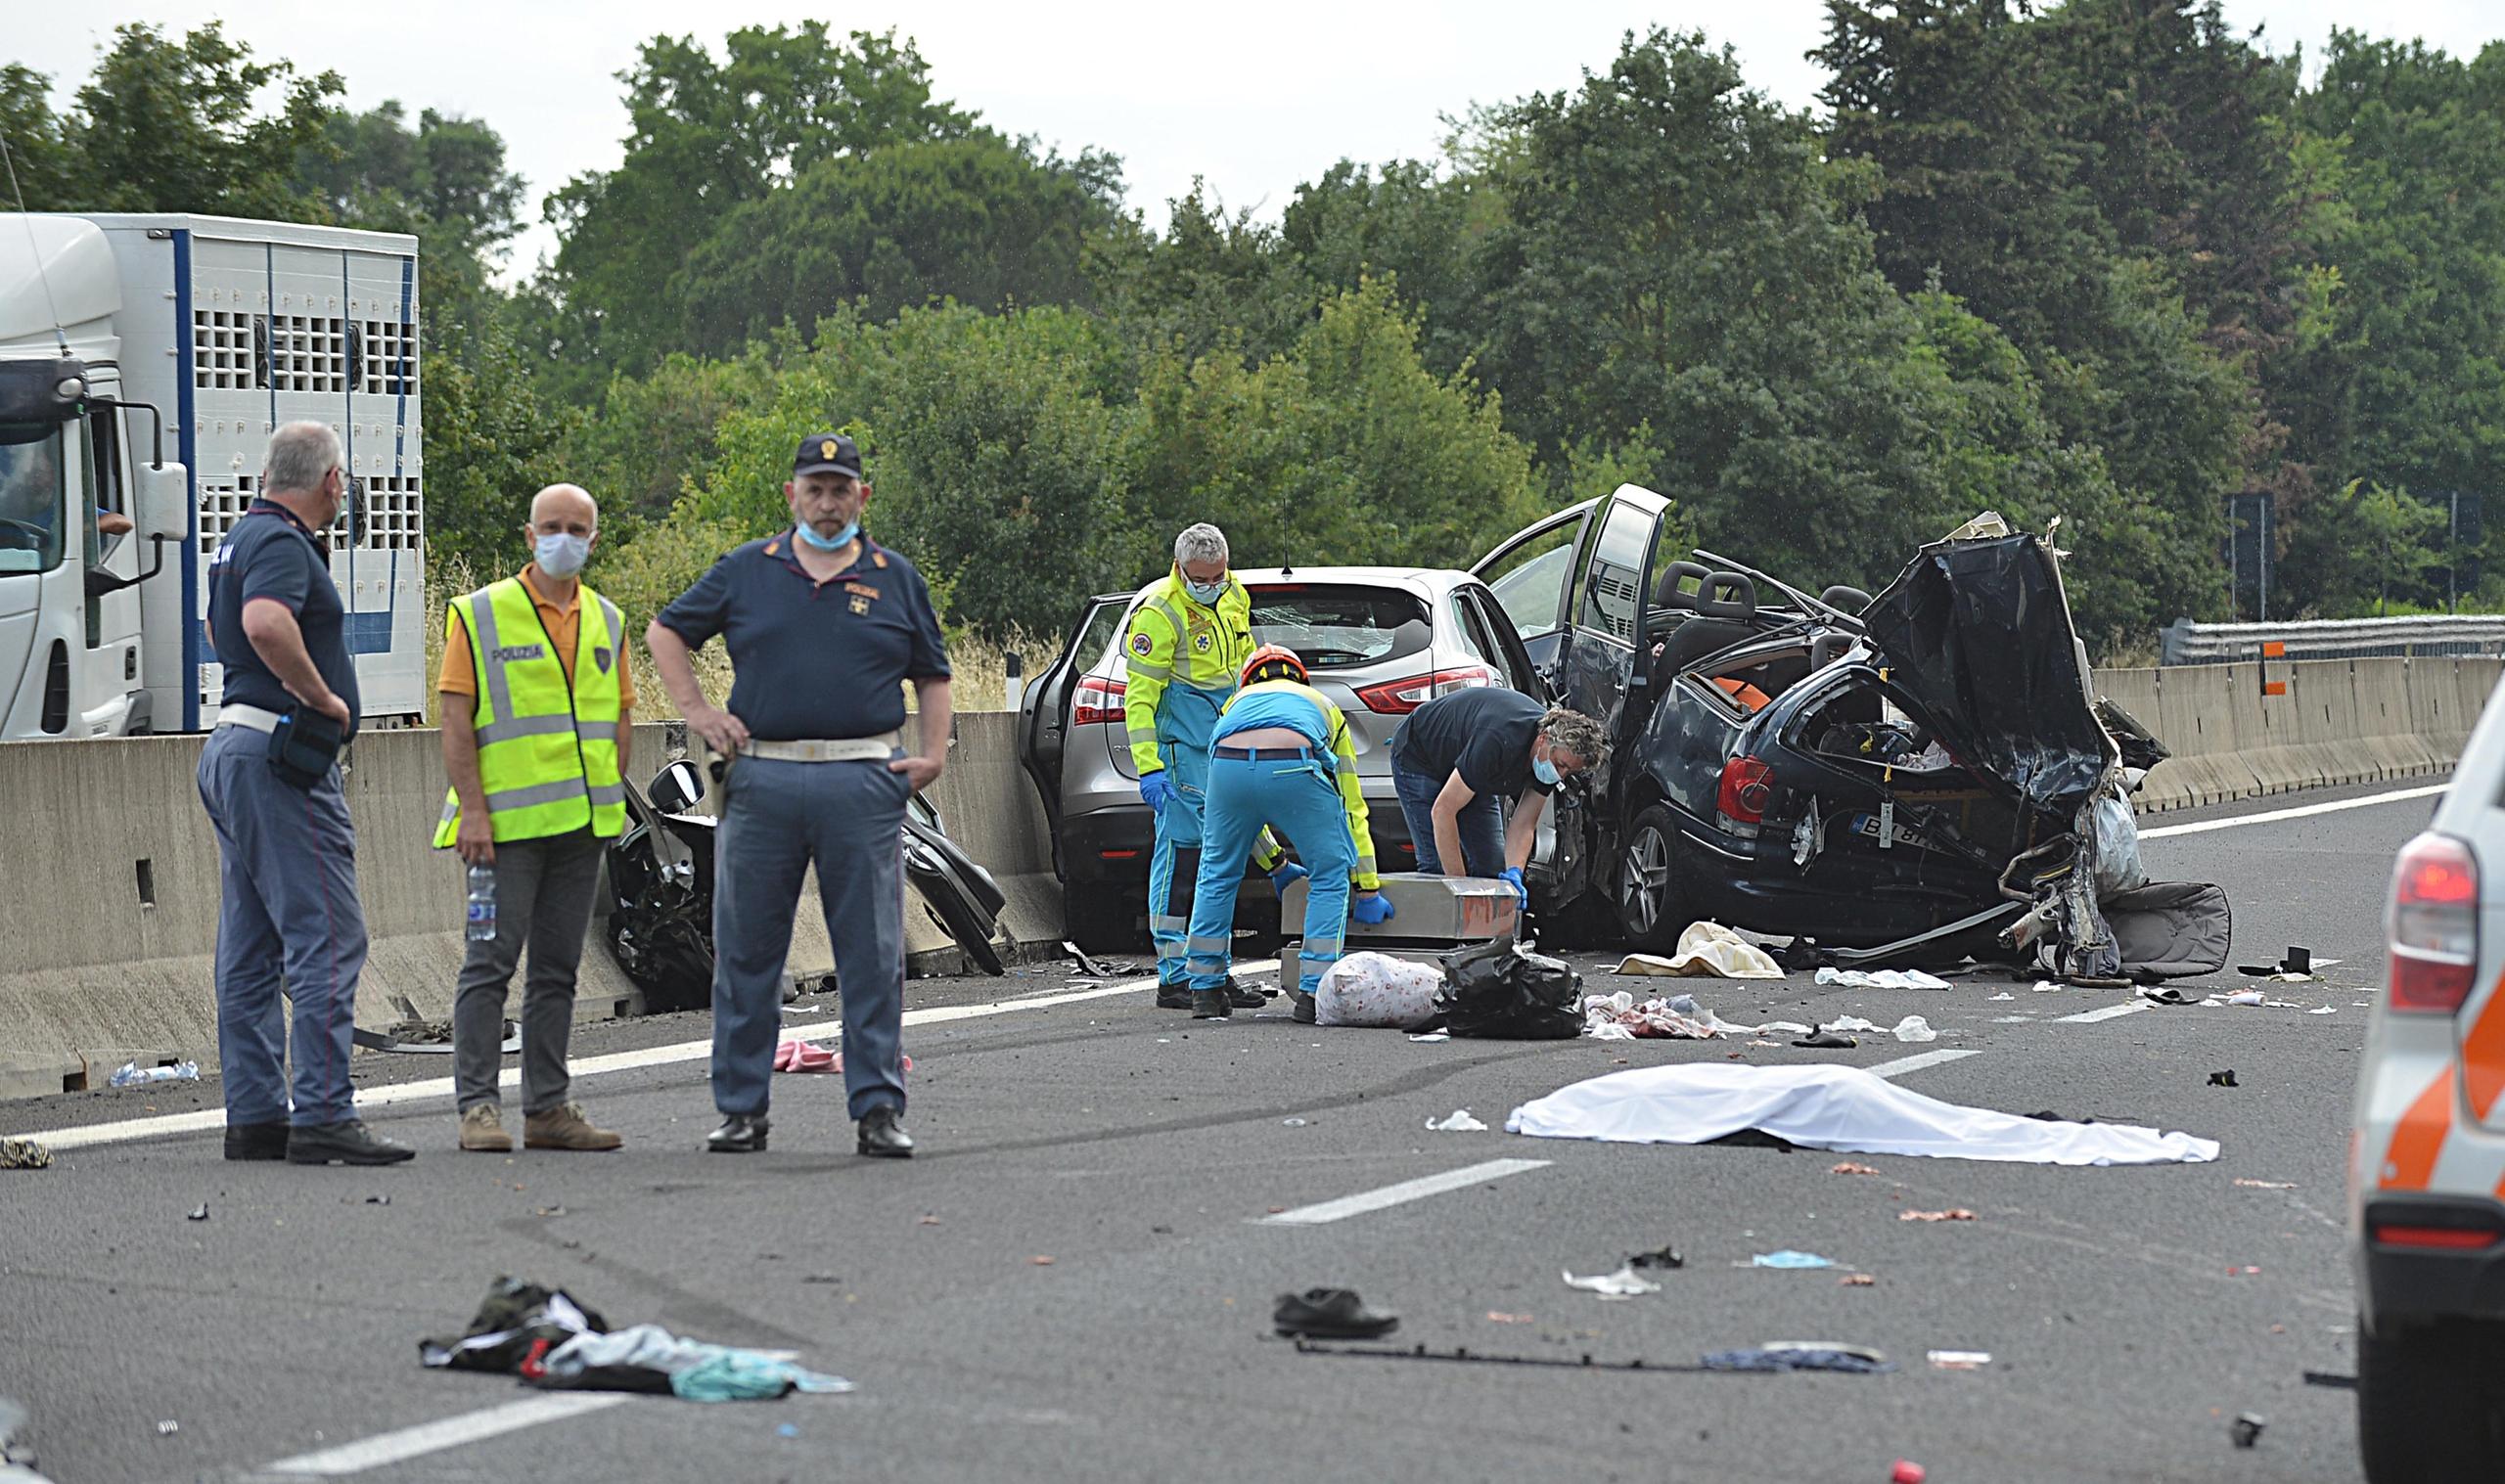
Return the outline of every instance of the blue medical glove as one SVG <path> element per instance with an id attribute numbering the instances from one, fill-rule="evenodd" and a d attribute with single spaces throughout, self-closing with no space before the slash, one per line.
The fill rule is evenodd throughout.
<path id="1" fill-rule="evenodd" d="M 1153 812 L 1161 815 L 1171 793 L 1171 786 L 1163 769 L 1144 775 L 1140 781 L 1141 796 Z"/>
<path id="2" fill-rule="evenodd" d="M 1517 897 L 1518 910 L 1526 910 L 1528 905 L 1528 896 L 1521 867 L 1509 867 L 1500 874 L 1500 878 L 1511 886 Z"/>
<path id="3" fill-rule="evenodd" d="M 1284 861 L 1268 874 L 1275 890 L 1283 896 L 1286 889 L 1292 882 L 1308 877 L 1310 874 L 1307 869 L 1293 861 Z"/>
<path id="4" fill-rule="evenodd" d="M 1397 916 L 1392 902 L 1379 892 L 1362 892 L 1357 895 L 1351 909 L 1351 915 L 1358 922 L 1368 925 L 1377 925 Z"/>

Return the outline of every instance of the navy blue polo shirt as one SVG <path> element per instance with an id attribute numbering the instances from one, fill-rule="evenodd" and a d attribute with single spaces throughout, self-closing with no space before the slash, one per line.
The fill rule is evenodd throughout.
<path id="1" fill-rule="evenodd" d="M 828 740 L 877 736 L 900 728 L 906 717 L 902 681 L 947 679 L 952 671 L 925 580 L 905 558 L 863 537 L 853 566 L 822 583 L 811 577 L 793 554 L 794 535 L 788 531 L 730 551 L 657 617 L 694 650 L 719 634 L 735 668 L 727 709 L 762 741 Z"/>
<path id="2" fill-rule="evenodd" d="M 1433 779 L 1439 787 L 1456 771 L 1474 794 L 1521 799 L 1528 790 L 1548 794 L 1552 787 L 1539 784 L 1530 768 L 1530 754 L 1546 705 L 1515 690 L 1492 687 L 1474 687 L 1447 693 L 1421 705 L 1400 724 L 1389 746 L 1397 765 Z"/>
<path id="3" fill-rule="evenodd" d="M 242 617 L 246 605 L 260 598 L 278 601 L 296 616 L 308 655 L 328 686 L 347 703 L 352 735 L 362 714 L 357 678 L 344 634 L 344 608 L 330 572 L 326 551 L 296 516 L 276 503 L 256 499 L 220 542 L 209 565 L 208 620 L 215 653 L 223 668 L 221 702 L 246 704 L 283 713 L 299 704 L 246 637 Z"/>

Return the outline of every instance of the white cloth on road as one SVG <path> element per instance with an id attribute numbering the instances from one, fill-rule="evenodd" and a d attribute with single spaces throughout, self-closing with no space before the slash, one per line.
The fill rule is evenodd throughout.
<path id="1" fill-rule="evenodd" d="M 1860 1068 L 1841 1065 L 1764 1066 L 1698 1063 L 1633 1069 L 1578 1082 L 1514 1109 L 1506 1129 L 1526 1136 L 1637 1143 L 1698 1144 L 1753 1128 L 1805 1147 L 1834 1150 L 2074 1166 L 2210 1161 L 2219 1154 L 2217 1142 L 2141 1127 L 2038 1120 L 1941 1102 L 1896 1086 Z"/>
<path id="2" fill-rule="evenodd" d="M 1617 973 L 1663 976 L 1709 976 L 1738 979 L 1784 977 L 1783 971 L 1763 950 L 1740 937 L 1733 929 L 1713 922 L 1696 922 L 1682 932 L 1674 958 L 1646 954 L 1628 954 L 1614 971 Z"/>

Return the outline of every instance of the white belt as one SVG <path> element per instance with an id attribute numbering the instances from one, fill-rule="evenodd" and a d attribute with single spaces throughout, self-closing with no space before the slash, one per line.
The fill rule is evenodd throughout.
<path id="1" fill-rule="evenodd" d="M 232 725 L 246 728 L 266 734 L 272 733 L 281 719 L 280 713 L 257 707 L 239 703 L 222 705 L 216 716 L 216 724 L 220 726 Z"/>
<path id="2" fill-rule="evenodd" d="M 800 762 L 888 761 L 900 744 L 900 733 L 892 732 L 879 737 L 839 740 L 760 741 L 752 739 L 742 749 L 742 754 L 765 759 Z"/>

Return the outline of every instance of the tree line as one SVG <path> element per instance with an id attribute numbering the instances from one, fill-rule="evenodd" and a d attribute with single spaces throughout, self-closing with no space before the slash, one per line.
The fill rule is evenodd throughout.
<path id="1" fill-rule="evenodd" d="M 2215 0 L 1829 0 L 1819 108 L 1794 111 L 1750 87 L 1734 56 L 1698 33 L 1633 32 L 1574 87 L 1468 109 L 1434 158 L 1322 164 L 1270 223 L 1195 187 L 1150 231 L 1107 152 L 1065 155 L 946 101 L 911 41 L 808 23 L 647 41 L 621 78 L 628 124 L 623 159 L 548 194 L 554 254 L 508 288 L 498 281 L 526 195 L 486 120 L 346 105 L 343 79 L 259 59 L 213 23 L 180 37 L 128 24 L 68 99 L 23 66 L 0 66 L 0 123 L 34 209 L 190 210 L 387 227 L 423 238 L 427 513 L 433 548 L 485 569 L 509 564 L 519 498 L 564 476 L 604 500 L 603 584 L 639 607 L 662 600 L 729 545 L 776 526 L 789 447 L 831 420 L 861 438 L 877 490 L 868 523 L 922 561 L 952 625 L 993 638 L 1059 631 L 1078 598 L 1151 576 L 1175 526 L 1216 518 L 1246 562 L 1463 564 L 1536 515 L 1633 479 L 1672 497 L 1686 534 L 1807 582 L 1885 583 L 1919 544 L 1985 507 L 2059 535 L 2081 626 L 2100 644 L 2137 645 L 2171 618 L 2248 613 L 2255 594 L 2230 590 L 2230 511 L 2270 505 L 2274 617 L 2505 602 L 2505 564 L 2488 563 L 2482 502 L 2505 483 L 2505 45 L 2467 59 L 2336 29 L 2315 55 L 2229 27 Z"/>

